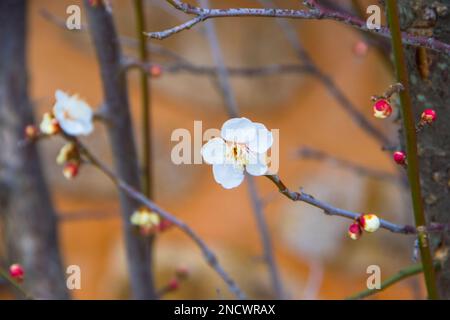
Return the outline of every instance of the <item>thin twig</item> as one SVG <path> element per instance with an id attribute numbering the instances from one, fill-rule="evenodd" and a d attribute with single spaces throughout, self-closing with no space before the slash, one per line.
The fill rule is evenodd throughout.
<path id="1" fill-rule="evenodd" d="M 32 300 L 34 299 L 32 295 L 25 290 L 18 282 L 9 275 L 7 271 L 6 271 L 2 268 L 0 268 L 0 278 L 2 278 L 13 287 L 19 291 L 24 297 L 24 298 L 28 300 Z"/>
<path id="2" fill-rule="evenodd" d="M 353 295 L 345 299 L 348 300 L 356 300 L 363 299 L 367 297 L 371 296 L 385 290 L 395 284 L 405 279 L 413 276 L 423 272 L 423 266 L 419 263 L 405 268 L 401 270 L 380 284 L 380 289 L 367 289 Z M 435 268 L 439 268 L 441 263 L 435 263 Z"/>
<path id="3" fill-rule="evenodd" d="M 185 72 L 193 75 L 202 76 L 208 76 L 215 77 L 219 70 L 219 68 L 215 66 L 199 65 L 186 61 L 187 62 L 178 62 L 166 64 L 143 63 L 128 57 L 124 63 L 124 68 L 138 68 L 146 72 L 150 77 L 151 75 L 150 70 L 153 65 L 160 65 L 164 73 L 180 73 Z M 247 77 L 268 76 L 280 74 L 298 74 L 302 73 L 309 74 L 313 71 L 310 66 L 298 64 L 268 64 L 268 65 L 252 67 L 234 67 L 226 66 L 225 68 L 229 76 L 240 77 Z"/>
<path id="4" fill-rule="evenodd" d="M 407 170 L 411 193 L 415 222 L 417 229 L 422 230 L 426 224 L 426 219 L 423 206 L 423 201 L 421 193 L 419 170 L 419 163 L 417 151 L 417 145 L 416 132 L 409 86 L 409 77 L 401 39 L 400 24 L 396 0 L 387 0 L 387 5 L 388 21 L 391 29 L 392 39 L 392 44 L 397 81 L 403 85 L 404 89 L 399 92 L 404 132 L 404 137 L 406 145 L 406 153 L 408 156 L 408 163 Z M 436 285 L 436 280 L 428 236 L 425 232 L 420 232 L 418 238 L 426 285 L 429 299 L 439 299 L 439 296 Z"/>
<path id="5" fill-rule="evenodd" d="M 163 31 L 145 33 L 149 37 L 161 40 L 180 32 L 191 28 L 197 24 L 208 19 L 226 17 L 274 17 L 296 19 L 318 20 L 322 19 L 338 21 L 361 30 L 377 34 L 386 38 L 390 38 L 390 33 L 388 28 L 383 26 L 379 29 L 372 30 L 368 28 L 365 21 L 359 18 L 349 14 L 332 10 L 321 6 L 317 6 L 313 9 L 307 10 L 260 8 L 240 8 L 218 9 L 208 9 L 190 5 L 179 0 L 166 0 L 176 8 L 188 14 L 195 15 L 194 18 L 184 23 Z M 405 32 L 401 34 L 404 45 L 421 46 L 434 50 L 450 54 L 450 44 L 445 43 L 431 37 L 416 36 Z"/>
<path id="6" fill-rule="evenodd" d="M 273 247 L 270 232 L 268 227 L 267 222 L 264 216 L 263 204 L 258 194 L 255 181 L 252 176 L 247 176 L 247 182 L 253 208 L 253 210 L 258 227 L 264 252 L 264 261 L 268 266 L 272 285 L 274 289 L 275 294 L 278 299 L 285 299 L 285 294 L 275 258 L 273 251 Z"/>
<path id="7" fill-rule="evenodd" d="M 325 214 L 333 216 L 338 216 L 353 220 L 358 219 L 361 215 L 361 213 L 354 212 L 338 208 L 335 207 L 327 203 L 314 198 L 313 196 L 306 193 L 302 191 L 300 192 L 290 191 L 277 175 L 267 175 L 266 177 L 274 183 L 278 188 L 280 192 L 288 198 L 294 201 L 299 201 L 307 203 L 318 208 L 322 209 Z M 406 234 L 416 234 L 417 232 L 416 228 L 412 226 L 408 225 L 399 225 L 380 218 L 380 227 L 395 233 Z"/>

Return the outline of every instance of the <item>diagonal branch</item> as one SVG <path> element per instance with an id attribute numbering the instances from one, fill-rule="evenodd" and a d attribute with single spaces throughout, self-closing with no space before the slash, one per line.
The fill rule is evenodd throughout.
<path id="1" fill-rule="evenodd" d="M 208 9 L 190 5 L 179 0 L 166 0 L 175 8 L 188 14 L 195 15 L 194 18 L 184 23 L 163 31 L 145 33 L 149 37 L 162 40 L 182 31 L 192 28 L 195 25 L 208 19 L 227 17 L 273 17 L 310 20 L 328 20 L 337 21 L 348 25 L 363 31 L 370 32 L 386 38 L 390 38 L 389 28 L 383 26 L 379 29 L 372 30 L 368 28 L 365 21 L 355 16 L 342 12 L 336 11 L 316 5 L 313 9 L 305 10 L 283 9 L 261 8 L 239 8 L 217 9 Z M 434 50 L 450 54 L 450 44 L 445 43 L 431 37 L 417 36 L 404 32 L 402 34 L 402 43 L 414 46 L 422 46 Z"/>
<path id="2" fill-rule="evenodd" d="M 245 299 L 246 295 L 241 290 L 232 278 L 226 272 L 220 264 L 215 254 L 197 234 L 184 222 L 170 213 L 164 210 L 157 205 L 134 187 L 123 180 L 97 158 L 78 140 L 72 137 L 65 137 L 76 143 L 78 149 L 88 162 L 104 173 L 122 192 L 142 205 L 147 207 L 180 229 L 191 238 L 200 249 L 203 254 L 206 261 L 217 273 L 221 277 L 228 287 L 231 292 L 239 299 Z"/>
<path id="3" fill-rule="evenodd" d="M 304 202 L 323 210 L 325 214 L 333 216 L 338 216 L 353 220 L 355 220 L 361 216 L 361 213 L 358 213 L 338 208 L 335 207 L 327 203 L 314 198 L 313 196 L 308 194 L 304 192 L 297 192 L 289 190 L 286 186 L 277 175 L 267 175 L 266 177 L 274 183 L 278 188 L 281 193 L 293 201 L 299 201 Z M 415 227 L 408 225 L 398 225 L 383 219 L 380 219 L 380 227 L 395 233 L 406 234 L 416 234 L 417 232 Z"/>
<path id="4" fill-rule="evenodd" d="M 312 75 L 318 80 L 319 80 L 326 89 L 336 100 L 344 110 L 359 127 L 382 145 L 391 145 L 390 141 L 385 134 L 370 122 L 364 115 L 350 100 L 336 84 L 333 79 L 319 68 L 305 49 L 299 39 L 296 31 L 289 21 L 282 19 L 276 19 L 286 38 L 294 50 L 299 60 L 305 65 L 310 67 Z M 264 5 L 272 8 L 274 5 L 272 0 L 259 0 Z"/>
<path id="5" fill-rule="evenodd" d="M 363 299 L 378 293 L 386 289 L 403 280 L 423 272 L 423 266 L 419 263 L 402 269 L 392 276 L 380 284 L 380 289 L 367 289 L 351 296 L 346 299 L 348 300 L 356 300 Z M 435 261 L 434 265 L 436 269 L 440 269 L 440 263 Z"/>

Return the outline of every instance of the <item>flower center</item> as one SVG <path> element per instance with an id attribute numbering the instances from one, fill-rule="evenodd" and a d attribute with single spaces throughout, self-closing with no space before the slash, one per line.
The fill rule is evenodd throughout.
<path id="1" fill-rule="evenodd" d="M 225 155 L 227 162 L 230 162 L 236 166 L 243 168 L 243 167 L 249 163 L 249 158 L 250 152 L 247 146 L 247 145 L 234 142 L 227 142 L 226 145 L 226 153 Z"/>
<path id="2" fill-rule="evenodd" d="M 73 116 L 68 112 L 70 111 L 64 110 L 63 115 L 64 119 L 67 120 L 75 120 Z"/>

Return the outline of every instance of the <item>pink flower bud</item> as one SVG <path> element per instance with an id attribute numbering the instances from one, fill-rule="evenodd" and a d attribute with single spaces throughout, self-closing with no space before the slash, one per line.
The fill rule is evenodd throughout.
<path id="1" fill-rule="evenodd" d="M 421 121 L 425 123 L 431 124 L 432 123 L 436 120 L 436 114 L 435 110 L 431 109 L 425 109 L 421 115 Z"/>
<path id="2" fill-rule="evenodd" d="M 161 232 L 165 231 L 170 228 L 173 224 L 173 223 L 166 219 L 162 219 L 159 224 L 158 229 Z"/>
<path id="3" fill-rule="evenodd" d="M 23 267 L 19 264 L 15 263 L 17 264 L 12 264 L 9 269 L 10 276 L 20 282 L 21 281 L 23 280 L 24 276 L 24 272 Z"/>
<path id="4" fill-rule="evenodd" d="M 378 230 L 380 226 L 380 219 L 374 214 L 364 214 L 359 218 L 359 222 L 361 226 L 365 231 L 370 232 L 374 232 Z"/>
<path id="5" fill-rule="evenodd" d="M 362 235 L 362 232 L 360 224 L 357 222 L 355 222 L 351 224 L 348 230 L 348 234 L 350 238 L 354 240 L 358 240 Z"/>
<path id="6" fill-rule="evenodd" d="M 384 119 L 390 116 L 392 112 L 392 108 L 390 104 L 387 100 L 383 99 L 378 99 L 373 106 L 374 116 L 377 118 Z"/>
<path id="7" fill-rule="evenodd" d="M 34 125 L 27 125 L 25 128 L 25 136 L 27 140 L 34 140 L 38 138 L 40 132 L 38 127 Z"/>
<path id="8" fill-rule="evenodd" d="M 353 52 L 356 56 L 361 57 L 366 56 L 369 48 L 366 42 L 360 40 L 358 41 L 357 41 L 353 47 Z"/>
<path id="9" fill-rule="evenodd" d="M 393 158 L 396 163 L 400 165 L 404 165 L 406 162 L 406 154 L 402 151 L 395 151 L 393 154 Z"/>
<path id="10" fill-rule="evenodd" d="M 70 180 L 77 176 L 79 171 L 79 164 L 74 162 L 69 162 L 65 164 L 63 170 L 63 174 L 66 179 Z"/>
<path id="11" fill-rule="evenodd" d="M 150 68 L 150 72 L 151 76 L 156 78 L 157 77 L 161 76 L 162 74 L 162 69 L 160 65 L 152 65 Z"/>

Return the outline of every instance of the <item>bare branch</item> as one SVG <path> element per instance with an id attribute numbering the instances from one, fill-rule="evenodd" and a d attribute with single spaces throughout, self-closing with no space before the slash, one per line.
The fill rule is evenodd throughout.
<path id="1" fill-rule="evenodd" d="M 118 176 L 136 189 L 140 187 L 139 167 L 136 159 L 137 153 L 132 128 L 132 124 L 129 105 L 126 79 L 122 71 L 121 50 L 118 37 L 111 14 L 102 2 L 94 7 L 85 0 L 85 5 L 87 12 L 91 37 L 95 47 L 101 75 L 105 106 L 105 110 L 112 123 L 107 127 L 115 165 Z M 119 192 L 120 198 L 124 235 L 131 286 L 134 298 L 139 299 L 153 299 L 157 297 L 152 272 L 152 239 L 143 239 L 132 232 L 130 217 L 139 206 L 138 201 L 123 192 Z"/>
<path id="2" fill-rule="evenodd" d="M 361 213 L 358 213 L 334 207 L 327 203 L 316 199 L 311 195 L 304 192 L 296 192 L 289 190 L 277 175 L 267 175 L 266 177 L 270 179 L 278 188 L 280 192 L 290 199 L 294 201 L 299 201 L 307 203 L 318 208 L 322 209 L 325 214 L 330 215 L 340 216 L 348 219 L 355 220 L 361 216 Z M 408 225 L 398 225 L 383 219 L 380 219 L 380 227 L 388 230 L 395 233 L 406 234 L 416 234 L 417 232 L 416 228 L 412 226 Z"/>
<path id="3" fill-rule="evenodd" d="M 227 72 L 230 77 L 255 77 L 276 75 L 283 74 L 311 74 L 314 70 L 309 66 L 298 64 L 270 64 L 268 65 L 253 67 L 235 67 L 227 66 L 225 67 Z M 164 73 L 171 73 L 175 74 L 183 72 L 198 76 L 208 76 L 215 77 L 220 68 L 214 66 L 198 65 L 187 61 L 185 62 L 179 62 L 168 64 L 143 63 L 129 58 L 124 62 L 124 68 L 138 68 L 147 72 L 148 76 L 152 76 L 150 70 L 153 65 L 160 65 Z"/>
<path id="4" fill-rule="evenodd" d="M 197 24 L 211 18 L 234 17 L 274 17 L 294 19 L 315 20 L 331 20 L 340 22 L 361 30 L 379 35 L 386 38 L 390 38 L 389 28 L 383 26 L 379 29 L 372 30 L 368 28 L 365 21 L 350 14 L 332 10 L 315 4 L 314 9 L 306 10 L 283 9 L 261 8 L 240 8 L 218 9 L 208 9 L 190 5 L 179 0 L 168 0 L 175 8 L 188 14 L 195 15 L 195 18 L 169 29 L 163 31 L 145 33 L 149 37 L 161 40 L 180 32 L 191 28 Z M 445 43 L 431 37 L 417 36 L 404 32 L 402 34 L 402 40 L 404 44 L 415 46 L 420 46 L 448 54 L 450 54 L 450 44 Z"/>

